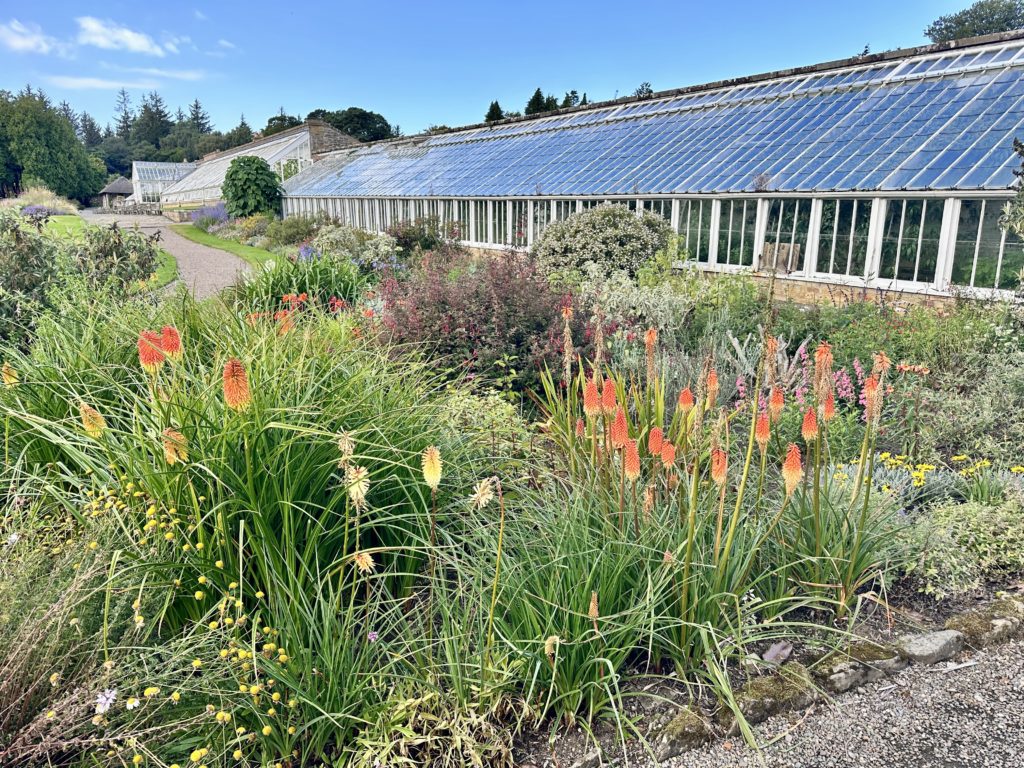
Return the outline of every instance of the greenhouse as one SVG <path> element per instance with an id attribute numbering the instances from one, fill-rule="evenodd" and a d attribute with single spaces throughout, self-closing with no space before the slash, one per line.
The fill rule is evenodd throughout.
<path id="1" fill-rule="evenodd" d="M 707 269 L 768 271 L 793 280 L 938 294 L 1012 289 L 1024 262 L 1024 245 L 1000 226 L 1003 205 L 1011 198 L 1020 161 L 1012 146 L 1024 123 L 1024 34 L 1017 32 L 873 55 L 593 105 L 429 135 L 389 141 L 332 153 L 285 182 L 285 216 L 326 215 L 373 231 L 401 221 L 434 215 L 451 226 L 468 245 L 481 248 L 530 247 L 548 224 L 588 207 L 612 201 L 665 217 L 678 234 L 682 256 Z"/>
<path id="2" fill-rule="evenodd" d="M 312 164 L 315 158 L 326 152 L 355 144 L 356 140 L 340 132 L 323 122 L 314 120 L 295 127 L 223 152 L 208 155 L 187 175 L 163 190 L 160 200 L 164 210 L 190 209 L 219 201 L 222 196 L 221 188 L 230 163 L 239 156 L 255 156 L 264 159 L 282 180 L 286 180 Z"/>
<path id="3" fill-rule="evenodd" d="M 163 191 L 185 176 L 191 173 L 197 166 L 193 163 L 155 162 L 135 161 L 132 164 L 132 180 L 133 192 L 130 198 L 130 202 L 143 203 L 159 203 Z"/>

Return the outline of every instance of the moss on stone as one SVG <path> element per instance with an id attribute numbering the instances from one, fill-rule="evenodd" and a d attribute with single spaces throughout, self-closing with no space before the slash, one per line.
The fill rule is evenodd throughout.
<path id="1" fill-rule="evenodd" d="M 1001 639 L 1008 633 L 1000 634 L 997 627 L 993 626 L 993 622 L 998 619 L 1004 619 L 1018 626 L 1022 613 L 1022 603 L 1012 598 L 1001 598 L 984 607 L 972 610 L 951 618 L 946 623 L 945 628 L 961 632 L 972 645 L 983 645 L 991 641 Z"/>

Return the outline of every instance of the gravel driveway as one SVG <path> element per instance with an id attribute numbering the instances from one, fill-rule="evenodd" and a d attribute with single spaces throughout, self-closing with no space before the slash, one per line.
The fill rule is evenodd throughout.
<path id="1" fill-rule="evenodd" d="M 884 768 L 1007 768 L 1024 765 L 1024 639 L 1019 639 L 931 667 L 911 665 L 907 670 L 853 692 L 841 695 L 805 714 L 775 717 L 754 729 L 762 744 L 778 737 L 779 741 L 763 750 L 763 762 L 737 738 L 698 749 L 662 763 L 663 768 L 716 768 L 765 765 L 771 768 L 830 768 L 844 766 L 868 766 Z M 632 765 L 658 765 L 641 760 Z"/>
<path id="2" fill-rule="evenodd" d="M 147 232 L 159 231 L 161 247 L 176 258 L 178 269 L 178 281 L 171 285 L 183 284 L 200 300 L 213 296 L 236 282 L 240 274 L 251 270 L 247 263 L 230 253 L 193 242 L 170 230 L 170 221 L 160 216 L 122 216 L 115 214 L 98 214 L 88 209 L 79 213 L 88 223 L 103 226 L 115 223 L 125 228 L 136 227 Z"/>

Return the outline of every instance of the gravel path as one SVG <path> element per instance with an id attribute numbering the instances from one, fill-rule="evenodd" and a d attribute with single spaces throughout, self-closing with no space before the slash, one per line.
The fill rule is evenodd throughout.
<path id="1" fill-rule="evenodd" d="M 718 742 L 666 761 L 661 768 L 718 768 L 762 765 L 771 768 L 831 768 L 835 766 L 875 766 L 887 768 L 976 768 L 1021 766 L 1024 761 L 1024 639 L 1017 640 L 931 667 L 913 666 L 894 676 L 837 697 L 807 713 L 775 717 L 754 729 L 761 744 L 779 738 L 777 742 L 764 748 L 761 759 L 738 738 Z M 640 760 L 632 765 L 658 765 Z"/>
<path id="2" fill-rule="evenodd" d="M 116 222 L 121 227 L 137 227 L 146 232 L 157 231 L 161 232 L 160 246 L 176 258 L 178 269 L 178 280 L 171 285 L 185 284 L 198 300 L 213 296 L 236 282 L 240 274 L 251 270 L 247 263 L 228 252 L 196 243 L 178 234 L 169 227 L 170 221 L 160 216 L 120 216 L 116 214 L 98 214 L 87 210 L 79 213 L 89 224 L 110 225 Z"/>

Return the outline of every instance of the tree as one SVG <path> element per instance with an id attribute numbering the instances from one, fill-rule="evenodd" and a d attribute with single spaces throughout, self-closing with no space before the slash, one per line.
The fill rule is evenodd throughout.
<path id="1" fill-rule="evenodd" d="M 121 175 L 130 175 L 133 156 L 133 151 L 126 140 L 115 134 L 105 137 L 94 151 L 96 156 L 104 163 L 108 174 Z"/>
<path id="2" fill-rule="evenodd" d="M 934 44 L 969 37 L 1009 31 L 1024 27 L 1024 0 L 980 0 L 968 8 L 956 13 L 940 16 L 925 29 L 924 33 Z"/>
<path id="3" fill-rule="evenodd" d="M 544 104 L 544 111 L 553 111 L 558 109 L 559 105 L 557 98 L 553 95 L 549 95 L 545 97 Z"/>
<path id="4" fill-rule="evenodd" d="M 86 112 L 82 112 L 79 118 L 79 138 L 87 149 L 92 149 L 99 145 L 102 140 L 101 130 L 95 120 Z"/>
<path id="5" fill-rule="evenodd" d="M 79 117 L 69 103 L 65 100 L 60 103 L 57 108 L 58 113 L 69 122 L 77 135 L 79 128 Z"/>
<path id="6" fill-rule="evenodd" d="M 173 126 L 168 134 L 161 140 L 160 148 L 162 156 L 171 161 L 180 162 L 184 160 L 196 160 L 199 156 L 198 143 L 201 133 L 190 120 L 186 119 L 185 121 L 179 122 Z"/>
<path id="7" fill-rule="evenodd" d="M 580 102 L 580 106 L 585 106 L 589 103 L 588 100 L 586 92 L 584 92 Z"/>
<path id="8" fill-rule="evenodd" d="M 162 139 L 170 133 L 173 123 L 164 101 L 157 92 L 153 91 L 144 97 L 139 113 L 132 125 L 131 136 L 132 143 L 142 143 L 151 145 L 158 148 Z"/>
<path id="9" fill-rule="evenodd" d="M 524 115 L 530 115 L 537 114 L 546 111 L 546 103 L 545 98 L 540 88 L 538 87 L 527 103 L 524 109 Z"/>
<path id="10" fill-rule="evenodd" d="M 244 217 L 266 212 L 275 212 L 279 210 L 282 192 L 277 176 L 264 159 L 256 156 L 243 156 L 233 159 L 226 173 L 222 188 L 227 211 L 233 217 Z"/>
<path id="11" fill-rule="evenodd" d="M 101 166 L 93 162 L 78 138 L 70 122 L 39 93 L 24 93 L 16 97 L 0 91 L 0 193 L 18 192 L 26 178 L 45 184 L 53 193 L 84 202 L 97 193 L 106 178 Z"/>
<path id="12" fill-rule="evenodd" d="M 230 131 L 225 136 L 225 148 L 229 148 L 242 145 L 253 141 L 253 133 L 242 113 L 239 125 Z"/>
<path id="13" fill-rule="evenodd" d="M 634 92 L 634 97 L 641 99 L 646 99 L 652 97 L 654 92 L 650 82 L 645 81 L 640 84 Z"/>
<path id="14" fill-rule="evenodd" d="M 134 116 L 131 104 L 131 98 L 126 89 L 121 88 L 118 94 L 115 109 L 116 134 L 123 139 L 127 139 L 130 137 Z"/>
<path id="15" fill-rule="evenodd" d="M 195 99 L 189 108 L 188 120 L 197 131 L 202 134 L 206 134 L 212 132 L 212 126 L 209 115 L 203 108 L 199 100 Z"/>
<path id="16" fill-rule="evenodd" d="M 326 122 L 338 130 L 363 142 L 375 141 L 396 138 L 399 134 L 397 126 L 392 126 L 381 114 L 356 107 L 350 107 L 343 110 L 333 111 L 318 109 L 311 112 L 307 115 L 307 119 L 318 119 Z"/>
<path id="17" fill-rule="evenodd" d="M 286 114 L 282 107 L 277 114 L 268 119 L 267 123 L 262 133 L 266 137 L 283 131 L 302 124 L 300 118 Z"/>
<path id="18" fill-rule="evenodd" d="M 566 92 L 561 104 L 561 108 L 571 108 L 579 105 L 580 99 L 577 90 L 573 90 Z"/>
<path id="19" fill-rule="evenodd" d="M 494 122 L 503 119 L 505 115 L 498 101 L 495 100 L 491 102 L 485 117 L 485 122 Z"/>

